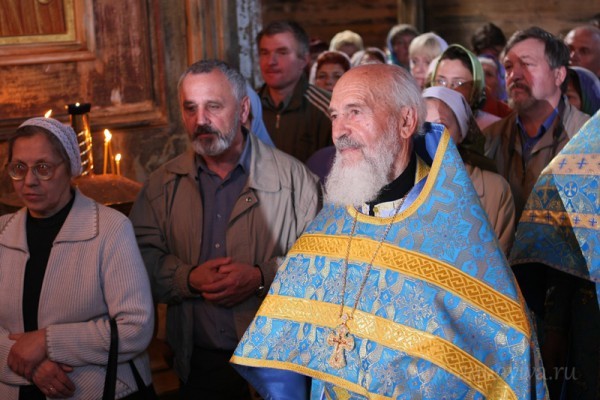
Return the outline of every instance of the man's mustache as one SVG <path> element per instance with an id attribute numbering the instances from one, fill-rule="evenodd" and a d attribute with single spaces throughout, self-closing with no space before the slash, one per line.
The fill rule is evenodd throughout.
<path id="1" fill-rule="evenodd" d="M 531 92 L 530 87 L 522 83 L 518 82 L 514 82 L 509 85 L 509 91 L 513 90 L 514 89 L 520 89 L 525 91 L 529 93 Z"/>
<path id="2" fill-rule="evenodd" d="M 213 134 L 219 136 L 220 132 L 211 126 L 206 124 L 203 124 L 198 126 L 194 132 L 194 138 L 204 134 Z"/>
<path id="3" fill-rule="evenodd" d="M 348 136 L 344 135 L 336 139 L 335 146 L 337 150 L 351 149 L 355 149 L 363 147 L 362 144 L 351 139 Z"/>

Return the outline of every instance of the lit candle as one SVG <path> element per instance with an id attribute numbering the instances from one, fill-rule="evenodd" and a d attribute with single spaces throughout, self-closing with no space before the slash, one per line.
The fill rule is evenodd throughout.
<path id="1" fill-rule="evenodd" d="M 49 118 L 50 117 L 52 113 L 52 109 L 51 109 L 47 111 L 44 115 L 45 118 Z"/>
<path id="2" fill-rule="evenodd" d="M 105 129 L 104 132 L 105 139 L 104 142 L 104 159 L 103 174 L 107 174 L 107 168 L 109 160 L 109 154 L 108 154 L 110 143 L 112 136 L 112 135 L 108 129 Z"/>
<path id="3" fill-rule="evenodd" d="M 116 167 L 116 173 L 117 175 L 121 175 L 120 169 L 121 153 L 117 153 L 115 157 Z"/>

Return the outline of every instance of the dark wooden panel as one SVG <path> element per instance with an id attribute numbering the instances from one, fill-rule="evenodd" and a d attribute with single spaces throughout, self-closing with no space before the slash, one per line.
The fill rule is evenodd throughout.
<path id="1" fill-rule="evenodd" d="M 64 4 L 63 0 L 53 1 L 41 0 L 3 0 L 2 8 L 0 6 L 0 36 L 39 35 L 44 35 L 65 33 L 67 28 L 64 11 Z"/>
<path id="2" fill-rule="evenodd" d="M 385 40 L 388 31 L 397 21 L 397 0 L 368 1 L 311 0 L 295 1 L 263 0 L 263 26 L 274 20 L 285 19 L 291 19 L 300 23 L 311 37 L 317 37 L 327 42 L 338 32 L 348 29 L 355 31 L 362 36 L 365 46 L 376 46 L 381 48 L 385 47 Z"/>
<path id="3" fill-rule="evenodd" d="M 383 47 L 386 35 L 390 27 L 399 22 L 416 22 L 423 20 L 420 28 L 423 32 L 432 30 L 438 33 L 451 43 L 456 42 L 469 45 L 472 32 L 483 23 L 490 21 L 495 23 L 503 29 L 508 38 L 514 31 L 536 24 L 554 34 L 564 34 L 574 26 L 587 21 L 600 11 L 600 0 L 592 0 L 581 2 L 554 0 L 411 0 L 349 1 L 341 2 L 337 0 L 263 0 L 263 24 L 279 19 L 293 19 L 302 24 L 311 37 L 318 37 L 324 40 L 330 40 L 335 33 L 345 29 L 350 29 L 362 35 L 366 45 Z M 401 15 L 408 12 L 412 15 Z"/>
<path id="4" fill-rule="evenodd" d="M 482 1 L 474 0 L 425 0 L 425 30 L 434 30 L 451 43 L 456 42 L 465 44 L 470 47 L 470 36 L 475 29 L 486 22 L 492 22 L 499 26 L 504 32 L 508 39 L 515 31 L 536 25 L 556 35 L 564 34 L 574 27 L 589 20 L 594 15 L 600 12 L 600 0 L 591 0 L 583 2 L 562 1 L 556 0 L 547 1 L 535 0 Z"/>
<path id="5" fill-rule="evenodd" d="M 33 116 L 41 116 L 48 109 L 53 109 L 53 116 L 66 121 L 68 116 L 64 108 L 66 104 L 78 102 L 92 104 L 91 119 L 95 127 L 133 127 L 166 123 L 163 64 L 156 61 L 161 58 L 162 48 L 156 39 L 159 28 L 155 15 L 158 10 L 157 2 L 153 0 L 134 0 L 123 2 L 116 2 L 109 0 L 98 0 L 91 2 L 94 8 L 86 10 L 92 17 L 94 31 L 91 37 L 92 60 L 70 60 L 66 62 L 50 62 L 46 61 L 25 65 L 0 65 L 0 136 L 12 131 L 20 121 Z M 35 55 L 35 46 L 31 50 Z"/>

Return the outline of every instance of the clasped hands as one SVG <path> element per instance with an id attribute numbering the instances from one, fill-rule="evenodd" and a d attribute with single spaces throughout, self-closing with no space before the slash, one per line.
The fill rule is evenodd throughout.
<path id="1" fill-rule="evenodd" d="M 9 339 L 15 341 L 11 348 L 7 359 L 7 363 L 10 369 L 15 373 L 34 383 L 47 397 L 54 398 L 67 398 L 72 396 L 75 390 L 75 386 L 66 374 L 72 371 L 72 367 L 52 361 L 47 358 L 47 350 L 45 334 L 45 329 L 24 333 L 9 334 Z"/>
<path id="2" fill-rule="evenodd" d="M 193 289 L 201 294 L 205 300 L 209 301 L 224 307 L 231 307 L 241 302 L 253 294 L 259 286 L 261 282 L 261 277 L 259 269 L 249 264 L 236 262 L 230 257 L 223 257 L 209 260 L 194 268 L 189 275 L 189 284 Z"/>

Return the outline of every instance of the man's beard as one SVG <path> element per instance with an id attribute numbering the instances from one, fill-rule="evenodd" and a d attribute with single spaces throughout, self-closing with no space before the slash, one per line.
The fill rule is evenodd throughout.
<path id="1" fill-rule="evenodd" d="M 388 129 L 384 135 L 370 148 L 360 144 L 345 136 L 340 137 L 336 143 L 337 152 L 332 167 L 325 184 L 325 200 L 338 205 L 351 205 L 358 206 L 375 199 L 382 188 L 394 179 L 393 173 L 394 163 L 401 150 L 401 145 L 397 133 Z M 364 158 L 348 165 L 339 149 L 358 147 Z"/>
<path id="2" fill-rule="evenodd" d="M 239 124 L 237 118 L 229 132 L 223 133 L 209 125 L 205 124 L 198 126 L 193 134 L 192 145 L 196 154 L 203 156 L 216 156 L 221 154 L 229 148 L 235 137 L 237 128 L 239 130 Z M 210 134 L 211 138 L 200 138 L 200 135 L 205 135 Z"/>
<path id="3" fill-rule="evenodd" d="M 536 100 L 533 96 L 530 87 L 521 83 L 517 82 L 510 85 L 508 89 L 509 98 L 508 101 L 509 105 L 512 109 L 517 111 L 524 110 L 530 107 L 535 104 Z M 518 88 L 527 93 L 527 97 L 523 98 L 522 94 L 520 95 L 518 101 L 514 99 L 511 94 L 513 88 Z"/>

